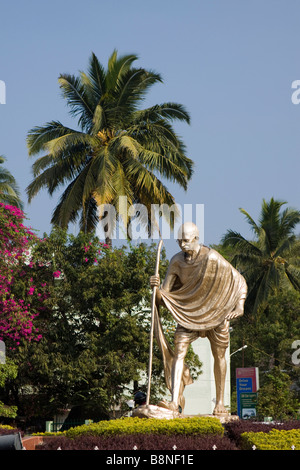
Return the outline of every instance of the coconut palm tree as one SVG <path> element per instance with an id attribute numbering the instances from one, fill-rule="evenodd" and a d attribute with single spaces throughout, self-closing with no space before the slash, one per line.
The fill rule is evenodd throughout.
<path id="1" fill-rule="evenodd" d="M 15 206 L 21 209 L 23 208 L 23 204 L 21 200 L 19 187 L 15 179 L 11 173 L 4 167 L 2 165 L 6 160 L 4 156 L 0 156 L 0 201 L 3 203 Z"/>
<path id="2" fill-rule="evenodd" d="M 143 204 L 149 209 L 151 204 L 175 204 L 174 198 L 162 181 L 163 178 L 177 183 L 185 189 L 192 174 L 193 163 L 185 154 L 185 146 L 172 127 L 172 121 L 177 120 L 190 123 L 189 115 L 182 105 L 168 102 L 143 109 L 139 107 L 151 87 L 162 80 L 160 74 L 132 66 L 137 59 L 137 55 L 127 55 L 119 56 L 114 50 L 105 69 L 93 52 L 90 58 L 87 73 L 80 72 L 78 76 L 64 74 L 59 76 L 59 84 L 72 116 L 78 118 L 78 130 L 72 129 L 57 121 L 52 121 L 40 127 L 36 127 L 29 131 L 27 138 L 28 149 L 31 156 L 44 152 L 33 164 L 34 179 L 27 188 L 29 203 L 42 188 L 46 188 L 51 196 L 57 188 L 67 184 L 53 213 L 51 223 L 66 228 L 70 222 L 80 221 L 80 228 L 87 231 L 94 230 L 99 220 L 98 207 L 107 204 L 113 205 L 120 216 L 118 201 L 120 196 L 126 196 L 128 208 L 134 204 Z M 145 224 L 151 224 L 148 218 Z"/>
<path id="3" fill-rule="evenodd" d="M 270 294 L 280 288 L 294 288 L 300 291 L 300 242 L 293 232 L 300 219 L 300 211 L 290 208 L 281 211 L 282 206 L 287 203 L 272 199 L 268 202 L 263 200 L 261 212 L 258 223 L 243 209 L 239 209 L 245 216 L 247 221 L 254 232 L 255 237 L 254 241 L 247 240 L 239 233 L 229 229 L 222 240 L 224 247 L 232 247 L 234 255 L 232 262 L 242 273 L 246 278 L 249 290 L 248 301 L 252 306 L 252 312 L 256 312 L 258 307 L 264 303 Z"/>

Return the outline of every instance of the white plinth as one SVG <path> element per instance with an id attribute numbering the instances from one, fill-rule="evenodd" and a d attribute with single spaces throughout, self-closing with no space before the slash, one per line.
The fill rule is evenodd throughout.
<path id="1" fill-rule="evenodd" d="M 184 415 L 212 414 L 215 406 L 216 398 L 214 371 L 214 360 L 211 352 L 210 343 L 207 338 L 200 338 L 192 343 L 193 351 L 198 355 L 200 360 L 202 363 L 202 373 L 193 384 L 186 386 L 184 393 L 185 402 Z M 228 346 L 226 353 L 227 369 L 225 386 L 224 403 L 230 413 L 230 357 L 229 352 L 230 348 Z"/>

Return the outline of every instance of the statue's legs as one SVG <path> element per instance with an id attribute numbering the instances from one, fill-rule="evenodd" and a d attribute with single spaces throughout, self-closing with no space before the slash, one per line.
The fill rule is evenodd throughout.
<path id="1" fill-rule="evenodd" d="M 228 413 L 224 405 L 224 395 L 225 387 L 226 371 L 227 367 L 225 355 L 227 349 L 229 345 L 229 323 L 226 319 L 218 327 L 214 329 L 207 332 L 207 336 L 209 340 L 211 345 L 211 349 L 214 360 L 214 371 L 216 391 L 216 405 L 214 410 L 214 414 L 221 414 Z"/>
<path id="2" fill-rule="evenodd" d="M 177 327 L 174 339 L 174 356 L 171 369 L 171 388 L 172 400 L 170 403 L 162 401 L 160 405 L 172 410 L 177 410 L 181 400 L 181 396 L 183 392 L 182 383 L 182 379 L 184 368 L 184 362 L 190 344 L 198 338 L 207 336 L 210 342 L 212 353 L 214 360 L 214 371 L 216 390 L 216 405 L 214 410 L 214 414 L 225 414 L 227 411 L 224 405 L 224 396 L 226 372 L 226 360 L 225 356 L 227 348 L 229 344 L 229 322 L 225 320 L 221 325 L 214 329 L 206 332 L 202 332 L 194 330 L 189 330 L 179 325 Z"/>
<path id="3" fill-rule="evenodd" d="M 224 405 L 224 396 L 225 384 L 226 372 L 227 368 L 225 355 L 226 353 L 226 348 L 218 346 L 211 342 L 211 348 L 214 359 L 214 371 L 216 391 L 216 403 L 215 408 L 213 414 L 221 414 L 228 413 Z"/>
<path id="4" fill-rule="evenodd" d="M 184 399 L 183 395 L 184 387 L 182 379 L 184 371 L 185 365 L 185 359 L 190 343 L 196 339 L 200 334 L 196 331 L 188 330 L 178 324 L 175 334 L 174 339 L 174 355 L 172 360 L 172 364 L 170 364 L 170 374 L 171 390 L 172 401 L 170 402 L 163 400 L 159 403 L 159 405 L 174 411 L 178 411 L 179 405 L 183 410 L 184 406 Z"/>
<path id="5" fill-rule="evenodd" d="M 181 383 L 184 366 L 184 362 L 189 346 L 189 342 L 175 342 L 174 357 L 172 368 L 171 376 L 172 390 L 172 402 L 177 409 L 179 405 Z"/>

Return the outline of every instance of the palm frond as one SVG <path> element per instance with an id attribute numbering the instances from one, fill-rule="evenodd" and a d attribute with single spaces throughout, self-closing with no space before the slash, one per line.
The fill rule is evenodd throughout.
<path id="1" fill-rule="evenodd" d="M 294 269 L 294 271 L 293 273 L 291 269 L 286 268 L 285 271 L 287 277 L 291 284 L 296 290 L 300 291 L 300 271 Z"/>
<path id="2" fill-rule="evenodd" d="M 300 222 L 300 211 L 290 208 L 286 208 L 283 212 L 281 216 L 280 223 L 280 237 L 283 239 L 289 236 Z"/>
<path id="3" fill-rule="evenodd" d="M 48 142 L 44 145 L 46 151 L 50 154 L 54 156 L 61 156 L 65 152 L 70 153 L 70 148 L 76 148 L 80 146 L 85 149 L 88 154 L 93 148 L 99 144 L 99 140 L 94 136 L 87 134 L 79 132 L 72 132 L 53 139 Z"/>
<path id="4" fill-rule="evenodd" d="M 94 111 L 92 105 L 88 100 L 89 96 L 86 92 L 85 87 L 80 77 L 75 77 L 74 75 L 66 74 L 61 74 L 58 80 L 62 93 L 63 97 L 67 100 L 67 103 L 70 108 L 70 114 L 75 117 L 79 116 L 78 124 L 83 129 L 81 130 L 86 130 L 90 127 L 93 116 Z"/>
<path id="5" fill-rule="evenodd" d="M 106 127 L 107 123 L 107 121 L 104 108 L 99 104 L 97 104 L 95 110 L 92 121 L 92 126 L 90 131 L 91 135 L 95 135 L 102 129 Z"/>
<path id="6" fill-rule="evenodd" d="M 97 105 L 100 101 L 103 96 L 106 92 L 106 82 L 105 84 L 106 76 L 106 72 L 104 68 L 94 53 L 92 53 L 89 60 L 88 73 L 81 72 L 81 82 L 85 88 L 91 108 L 94 110 Z"/>
<path id="7" fill-rule="evenodd" d="M 104 148 L 93 158 L 89 164 L 88 172 L 86 174 L 85 179 L 86 179 L 82 196 L 84 205 L 91 196 L 96 200 L 97 204 L 105 204 L 110 203 L 114 196 L 115 192 L 112 181 L 116 165 L 110 153 Z"/>
<path id="8" fill-rule="evenodd" d="M 21 199 L 20 190 L 15 178 L 8 169 L 1 165 L 7 160 L 4 156 L 0 156 L 0 201 L 4 203 L 12 205 L 23 209 L 23 203 Z"/>
<path id="9" fill-rule="evenodd" d="M 119 57 L 116 48 L 111 55 L 108 61 L 108 67 L 106 73 L 106 92 L 110 92 L 114 90 L 117 83 L 122 77 L 131 67 L 134 61 L 138 60 L 138 56 L 134 54 L 126 54 Z"/>
<path id="10" fill-rule="evenodd" d="M 77 133 L 79 132 L 64 126 L 58 121 L 52 121 L 42 126 L 37 126 L 33 128 L 28 132 L 27 139 L 27 145 L 30 156 L 46 150 L 46 145 L 54 139 L 73 133 Z"/>
<path id="11" fill-rule="evenodd" d="M 292 249 L 293 249 L 295 245 L 295 241 L 296 237 L 293 235 L 290 236 L 282 241 L 277 248 L 274 254 L 274 258 L 279 257 L 277 256 L 283 257 L 286 253 L 290 253 Z"/>
<path id="12" fill-rule="evenodd" d="M 247 221 L 251 227 L 252 229 L 255 233 L 257 237 L 259 237 L 260 231 L 260 229 L 248 212 L 242 208 L 240 208 L 240 212 L 245 215 Z"/>
<path id="13" fill-rule="evenodd" d="M 52 216 L 51 223 L 54 225 L 59 226 L 63 228 L 67 228 L 70 222 L 75 222 L 77 219 L 81 210 L 84 208 L 82 203 L 83 199 L 83 194 L 85 183 L 85 178 L 89 169 L 87 165 L 67 187 L 64 191 L 60 198 L 59 202 L 54 211 Z"/>
<path id="14" fill-rule="evenodd" d="M 171 121 L 175 120 L 184 121 L 190 124 L 190 116 L 184 106 L 180 104 L 172 102 L 164 103 L 159 105 L 155 105 L 149 108 L 142 110 L 136 110 L 132 120 L 133 125 L 138 123 L 147 121 L 154 122 L 160 121 L 163 119 L 171 120 Z"/>
<path id="15" fill-rule="evenodd" d="M 261 250 L 255 245 L 246 239 L 239 233 L 235 231 L 231 230 L 228 230 L 226 234 L 223 237 L 221 242 L 223 243 L 225 247 L 230 246 L 237 249 L 245 254 L 251 254 L 255 255 L 260 256 L 262 255 Z"/>

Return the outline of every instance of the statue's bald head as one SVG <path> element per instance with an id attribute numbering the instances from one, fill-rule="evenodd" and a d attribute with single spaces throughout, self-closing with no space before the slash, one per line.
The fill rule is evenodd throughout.
<path id="1" fill-rule="evenodd" d="M 178 240 L 182 240 L 187 239 L 191 240 L 192 239 L 199 239 L 199 231 L 197 227 L 194 223 L 190 222 L 184 222 L 186 223 L 182 224 L 178 231 Z"/>

